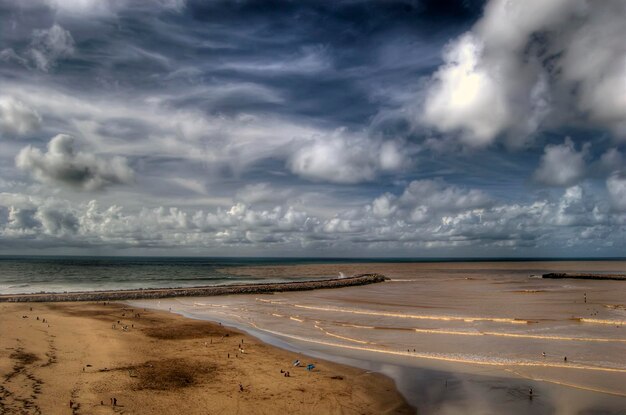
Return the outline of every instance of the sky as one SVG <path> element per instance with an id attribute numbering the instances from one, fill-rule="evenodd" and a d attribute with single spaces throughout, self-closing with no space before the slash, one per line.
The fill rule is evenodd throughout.
<path id="1" fill-rule="evenodd" d="M 625 257 L 626 209 L 626 3 L 621 0 L 430 1 L 360 0 L 310 1 L 246 0 L 0 0 L 0 254 L 420 257 Z"/>

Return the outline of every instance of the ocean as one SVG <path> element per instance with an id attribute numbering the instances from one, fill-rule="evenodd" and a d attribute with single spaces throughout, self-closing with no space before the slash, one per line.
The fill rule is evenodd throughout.
<path id="1" fill-rule="evenodd" d="M 448 263 L 481 263 L 484 259 L 468 259 L 464 258 L 443 260 L 435 258 L 410 259 L 404 258 L 367 259 L 359 258 L 242 258 L 214 257 L 210 258 L 192 257 L 135 257 L 67 256 L 0 256 L 0 294 L 36 293 L 41 292 L 58 292 L 185 287 L 263 282 L 286 282 L 307 280 L 340 276 L 341 265 L 359 263 L 409 264 Z M 507 263 L 510 259 L 488 260 L 495 263 Z M 323 263 L 332 267 L 314 267 Z M 283 270 L 287 267 L 283 272 L 267 272 L 267 270 Z M 260 266 L 266 272 L 257 272 Z M 537 261 L 530 259 L 523 262 Z"/>
<path id="2" fill-rule="evenodd" d="M 287 282 L 297 280 L 312 279 L 295 274 L 276 277 L 267 277 L 230 273 L 229 268 L 266 265 L 313 264 L 322 261 L 339 263 L 346 260 L 241 258 L 152 257 L 84 257 L 62 256 L 58 257 L 44 256 L 2 256 L 0 260 L 0 294 L 85 291 L 98 290 L 117 290 L 147 288 L 165 288 L 262 282 Z M 326 277 L 332 275 L 320 275 Z"/>

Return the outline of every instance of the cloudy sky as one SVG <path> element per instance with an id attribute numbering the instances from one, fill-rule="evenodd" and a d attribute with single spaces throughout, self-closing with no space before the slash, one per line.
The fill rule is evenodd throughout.
<path id="1" fill-rule="evenodd" d="M 626 4 L 623 0 L 427 1 L 338 0 L 334 1 L 174 0 L 0 0 L 0 253 L 52 254 L 175 255 L 488 257 L 493 256 L 624 256 L 626 241 Z"/>

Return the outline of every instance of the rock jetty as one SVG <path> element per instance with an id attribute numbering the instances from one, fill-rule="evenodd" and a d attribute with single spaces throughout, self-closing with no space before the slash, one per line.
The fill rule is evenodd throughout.
<path id="1" fill-rule="evenodd" d="M 53 293 L 17 294 L 0 295 L 0 302 L 56 302 L 79 301 L 105 301 L 151 299 L 191 296 L 209 296 L 243 294 L 264 294 L 276 292 L 299 291 L 357 286 L 382 282 L 389 279 L 379 274 L 360 274 L 351 277 L 306 281 L 278 283 L 266 283 L 179 288 L 146 289 L 75 292 Z"/>
<path id="2" fill-rule="evenodd" d="M 590 273 L 547 273 L 542 275 L 542 278 L 555 279 L 580 279 L 603 280 L 626 280 L 626 274 L 612 274 Z"/>

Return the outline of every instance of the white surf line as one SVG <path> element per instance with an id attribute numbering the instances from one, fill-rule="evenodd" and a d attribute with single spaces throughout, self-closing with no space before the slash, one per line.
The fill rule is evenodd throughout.
<path id="1" fill-rule="evenodd" d="M 332 333 L 320 326 L 318 322 L 316 322 L 315 327 L 321 331 L 325 334 L 329 336 L 334 337 L 348 341 L 360 344 L 377 344 L 372 342 L 357 339 L 339 335 L 334 333 Z"/>
<path id="2" fill-rule="evenodd" d="M 274 300 L 270 300 L 259 298 L 255 298 L 255 300 L 260 302 L 272 304 L 283 305 L 286 303 L 282 300 L 278 301 Z"/>
<path id="3" fill-rule="evenodd" d="M 372 326 L 359 325 L 357 324 L 343 323 L 335 322 L 335 324 L 342 325 L 340 326 L 347 327 L 363 329 L 376 329 L 376 327 Z"/>
<path id="4" fill-rule="evenodd" d="M 626 397 L 626 393 L 622 393 L 603 389 L 584 386 L 555 380 L 527 375 L 523 374 L 511 369 L 504 369 L 507 371 L 515 374 L 523 378 L 532 380 L 537 381 L 550 383 L 565 386 L 583 390 L 601 393 L 622 397 Z"/>
<path id="5" fill-rule="evenodd" d="M 610 368 L 595 366 L 588 366 L 571 363 L 565 364 L 516 361 L 507 362 L 485 361 L 474 360 L 465 358 L 447 356 L 414 352 L 409 352 L 389 350 L 337 343 L 284 333 L 269 329 L 262 328 L 255 323 L 250 321 L 251 326 L 258 330 L 262 331 L 282 337 L 310 343 L 339 348 L 399 356 L 450 362 L 500 367 L 509 367 L 513 366 L 524 367 L 544 367 L 570 369 L 620 373 L 626 373 L 626 369 L 618 368 Z"/>
<path id="6" fill-rule="evenodd" d="M 585 318 L 579 318 L 578 320 L 583 323 L 594 324 L 613 325 L 617 326 L 621 326 L 626 325 L 626 321 L 612 320 L 595 319 Z"/>
<path id="7" fill-rule="evenodd" d="M 432 329 L 424 329 L 414 328 L 413 330 L 418 333 L 433 334 L 458 335 L 467 336 L 493 336 L 504 337 L 523 338 L 547 340 L 574 341 L 589 342 L 621 342 L 626 343 L 626 339 L 596 338 L 574 337 L 544 335 L 522 334 L 512 333 L 492 332 L 488 331 L 472 332 L 448 330 Z"/>
<path id="8" fill-rule="evenodd" d="M 216 304 L 208 303 L 194 302 L 193 305 L 196 306 L 212 307 L 217 308 L 229 308 L 229 306 L 225 305 Z"/>
<path id="9" fill-rule="evenodd" d="M 520 320 L 508 318 L 486 317 L 468 317 L 446 316 L 418 315 L 375 311 L 352 309 L 329 307 L 322 307 L 294 304 L 293 307 L 321 311 L 325 311 L 346 313 L 364 315 L 368 315 L 401 318 L 429 320 L 450 321 L 462 321 L 466 322 L 485 321 L 514 324 L 528 324 L 528 320 Z"/>

